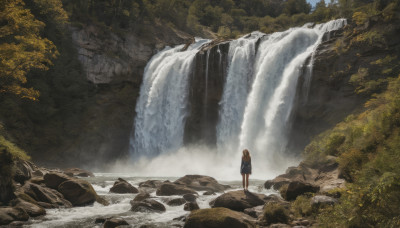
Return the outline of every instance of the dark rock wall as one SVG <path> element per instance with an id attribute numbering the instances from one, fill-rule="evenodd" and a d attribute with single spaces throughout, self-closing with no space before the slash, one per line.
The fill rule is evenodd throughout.
<path id="1" fill-rule="evenodd" d="M 223 92 L 223 87 L 224 87 L 228 61 L 229 43 L 223 43 L 212 47 L 209 50 L 207 90 L 207 95 L 206 92 L 206 78 L 207 50 L 203 50 L 196 54 L 194 68 L 190 78 L 189 99 L 189 113 L 186 121 L 184 139 L 184 144 L 203 143 L 210 145 L 216 145 L 216 126 L 218 122 L 219 112 L 219 105 Z M 219 47 L 220 52 L 217 51 Z"/>

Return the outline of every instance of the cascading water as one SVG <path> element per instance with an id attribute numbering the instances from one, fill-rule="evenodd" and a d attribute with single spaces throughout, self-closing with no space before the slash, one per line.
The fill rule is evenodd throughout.
<path id="1" fill-rule="evenodd" d="M 142 164 L 144 172 L 157 169 L 166 164 L 181 172 L 201 173 L 221 178 L 229 178 L 237 175 L 241 152 L 245 147 L 251 151 L 253 158 L 253 172 L 255 176 L 263 179 L 272 177 L 284 171 L 288 166 L 299 161 L 292 162 L 283 153 L 287 144 L 287 134 L 290 127 L 290 116 L 296 93 L 297 82 L 303 70 L 306 59 L 311 56 L 310 69 L 312 68 L 313 59 L 312 54 L 320 43 L 325 32 L 339 29 L 346 24 L 346 20 L 340 19 L 309 28 L 309 25 L 267 35 L 258 31 L 229 43 L 228 65 L 223 93 L 219 105 L 219 120 L 216 128 L 218 149 L 190 149 L 183 147 L 182 142 L 189 93 L 188 89 L 189 77 L 194 64 L 194 57 L 206 40 L 200 40 L 195 44 L 191 45 L 187 51 L 179 52 L 182 46 L 166 49 L 153 57 L 146 67 L 139 101 L 136 108 L 135 135 L 131 145 L 135 156 L 140 155 L 159 156 Z M 209 48 L 206 54 L 205 74 L 206 82 L 214 75 L 209 75 Z M 168 175 L 174 175 L 171 169 L 162 169 L 161 174 Z M 178 159 L 165 151 L 177 151 Z M 219 62 L 221 62 L 221 52 L 218 46 Z M 205 90 L 210 88 L 205 84 Z M 184 162 L 190 162 L 190 167 Z"/>
<path id="2" fill-rule="evenodd" d="M 152 157 L 164 152 L 177 149 L 182 146 L 183 136 L 187 105 L 187 97 L 188 79 L 191 72 L 194 58 L 200 47 L 209 41 L 204 39 L 197 39 L 195 43 L 189 46 L 186 51 L 181 51 L 184 46 L 182 45 L 172 48 L 167 47 L 162 51 L 157 54 L 150 60 L 145 69 L 140 95 L 136 108 L 137 115 L 135 121 L 135 132 L 134 137 L 131 141 L 131 153 L 134 157 L 145 156 Z"/>

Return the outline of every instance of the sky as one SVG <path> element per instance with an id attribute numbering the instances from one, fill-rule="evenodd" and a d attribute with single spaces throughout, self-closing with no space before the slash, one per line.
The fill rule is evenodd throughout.
<path id="1" fill-rule="evenodd" d="M 320 1 L 321 0 L 307 0 L 308 4 L 309 2 L 313 7 L 317 4 L 316 3 Z M 327 2 L 327 1 L 326 0 L 326 2 Z"/>

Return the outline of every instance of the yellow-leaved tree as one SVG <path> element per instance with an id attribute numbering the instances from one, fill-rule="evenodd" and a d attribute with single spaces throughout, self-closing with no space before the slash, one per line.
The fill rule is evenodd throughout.
<path id="1" fill-rule="evenodd" d="M 23 85 L 27 82 L 27 75 L 30 70 L 34 69 L 47 70 L 52 61 L 58 54 L 56 47 L 51 41 L 45 38 L 41 37 L 41 32 L 46 24 L 36 19 L 29 9 L 25 8 L 25 3 L 21 0 L 2 0 L 0 7 L 0 93 L 11 93 L 23 98 L 35 100 L 39 97 L 39 92 L 33 88 L 27 88 Z"/>

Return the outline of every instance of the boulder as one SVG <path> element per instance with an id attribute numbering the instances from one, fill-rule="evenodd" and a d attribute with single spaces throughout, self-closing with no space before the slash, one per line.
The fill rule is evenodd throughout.
<path id="1" fill-rule="evenodd" d="M 213 178 L 209 176 L 195 175 L 187 175 L 181 178 L 180 178 L 173 183 L 178 184 L 180 184 L 197 191 L 205 191 L 222 192 L 227 189 L 231 187 L 227 185 L 223 185 L 219 183 Z"/>
<path id="2" fill-rule="evenodd" d="M 263 205 L 265 202 L 265 198 L 266 196 L 262 194 L 251 193 L 251 192 L 240 190 L 236 190 L 238 191 L 233 191 L 225 193 L 216 198 L 216 199 L 212 207 L 223 207 L 228 208 L 232 210 L 239 211 L 243 211 L 248 208 L 251 208 L 256 206 Z"/>
<path id="3" fill-rule="evenodd" d="M 141 201 L 145 199 L 150 198 L 150 194 L 146 192 L 142 192 L 138 194 L 138 196 L 137 194 L 133 200 L 134 201 Z"/>
<path id="4" fill-rule="evenodd" d="M 71 179 L 70 177 L 62 173 L 54 172 L 49 172 L 51 173 L 46 173 L 43 178 L 44 178 L 44 182 L 47 187 L 52 188 L 57 190 L 60 184 Z"/>
<path id="5" fill-rule="evenodd" d="M 35 184 L 34 183 L 26 182 L 24 186 L 22 186 L 21 191 L 25 194 L 29 196 L 38 202 L 44 202 L 46 206 L 45 208 L 49 208 L 68 207 L 72 207 L 72 203 L 67 200 L 64 197 L 61 193 L 53 189 L 52 189 Z"/>
<path id="6" fill-rule="evenodd" d="M 254 218 L 258 218 L 261 214 L 262 216 L 264 205 L 260 205 L 255 207 L 245 209 L 244 212 L 246 214 Z"/>
<path id="7" fill-rule="evenodd" d="M 183 199 L 184 199 L 189 202 L 193 202 L 196 201 L 197 196 L 193 194 L 187 193 L 189 194 L 185 194 L 183 195 Z"/>
<path id="8" fill-rule="evenodd" d="M 185 225 L 184 223 L 184 228 L 219 228 L 223 227 L 236 228 L 252 228 L 256 227 L 255 220 L 251 217 L 245 214 L 225 208 L 212 208 L 208 209 L 201 209 L 192 211 L 186 220 Z"/>
<path id="9" fill-rule="evenodd" d="M 172 199 L 167 201 L 167 205 L 172 206 L 178 206 L 182 205 L 186 203 L 186 200 L 182 198 L 174 198 L 176 199 Z"/>
<path id="10" fill-rule="evenodd" d="M 34 217 L 44 215 L 46 214 L 46 212 L 44 208 L 38 205 L 26 201 L 19 199 L 17 199 L 13 201 L 12 204 L 14 207 L 21 208 L 25 211 L 26 211 L 29 216 Z"/>
<path id="11" fill-rule="evenodd" d="M 9 224 L 14 221 L 27 221 L 29 218 L 29 216 L 26 211 L 21 208 L 14 207 L 1 207 L 0 210 L 0 225 L 5 225 Z"/>
<path id="12" fill-rule="evenodd" d="M 119 226 L 128 225 L 129 225 L 124 219 L 116 217 L 114 217 L 106 219 L 103 225 L 103 228 L 114 228 Z"/>
<path id="13" fill-rule="evenodd" d="M 32 168 L 31 163 L 27 162 L 28 161 L 20 160 L 19 159 L 15 161 L 15 166 L 14 164 L 15 169 L 13 179 L 17 182 L 23 184 L 24 184 L 26 180 L 29 180 L 32 176 L 33 169 Z"/>
<path id="14" fill-rule="evenodd" d="M 113 187 L 111 187 L 110 192 L 115 193 L 125 194 L 126 193 L 137 193 L 139 192 L 138 189 L 133 186 L 125 180 L 121 178 L 117 178 L 119 179 L 114 183 Z"/>
<path id="15" fill-rule="evenodd" d="M 79 177 L 94 177 L 94 174 L 91 172 L 83 169 L 77 168 L 69 168 L 64 170 L 64 174 L 65 174 L 72 177 L 78 176 Z"/>
<path id="16" fill-rule="evenodd" d="M 59 185 L 58 189 L 60 193 L 62 193 L 66 199 L 72 203 L 72 205 L 77 206 L 81 206 L 93 203 L 94 202 L 99 198 L 97 194 L 90 183 L 84 180 L 76 179 L 75 180 L 71 180 L 65 181 Z"/>
<path id="17" fill-rule="evenodd" d="M 299 181 L 293 181 L 288 184 L 287 189 L 283 189 L 281 192 L 281 196 L 285 199 L 291 201 L 291 200 L 295 200 L 297 197 L 298 196 L 308 192 L 315 193 L 319 191 L 320 187 L 312 184 Z"/>
<path id="18" fill-rule="evenodd" d="M 184 210 L 187 211 L 191 211 L 200 209 L 197 203 L 198 202 L 187 202 L 184 206 Z"/>
<path id="19" fill-rule="evenodd" d="M 139 187 L 148 188 L 158 188 L 163 182 L 159 180 L 147 180 L 147 181 L 139 183 Z"/>
<path id="20" fill-rule="evenodd" d="M 215 192 L 211 191 L 207 191 L 202 194 L 204 195 L 215 195 Z"/>
<path id="21" fill-rule="evenodd" d="M 197 192 L 193 190 L 182 185 L 180 185 L 173 183 L 162 183 L 164 184 L 160 185 L 156 192 L 156 195 L 159 196 L 164 196 L 179 195 L 183 195 L 188 193 L 193 194 L 197 194 Z"/>
<path id="22" fill-rule="evenodd" d="M 339 202 L 338 201 L 338 200 L 334 198 L 328 196 L 322 195 L 318 195 L 311 198 L 311 205 L 313 209 L 317 209 L 327 207 L 325 206 L 333 205 Z"/>
<path id="23" fill-rule="evenodd" d="M 138 212 L 154 212 L 161 213 L 166 211 L 166 210 L 165 206 L 161 203 L 157 202 L 156 200 L 150 199 L 146 199 L 142 201 L 130 201 L 131 206 L 131 211 Z"/>

